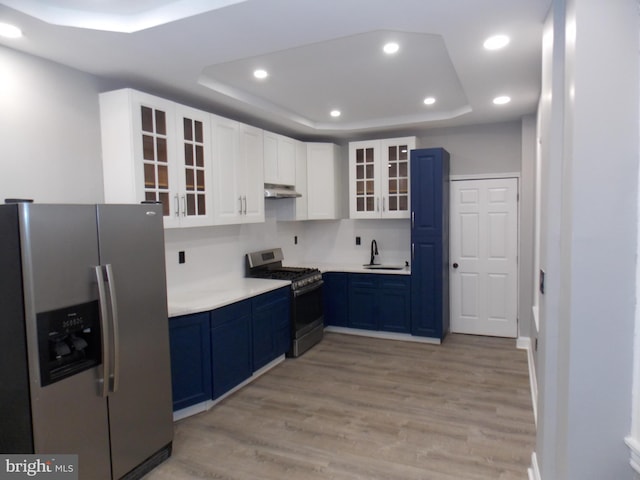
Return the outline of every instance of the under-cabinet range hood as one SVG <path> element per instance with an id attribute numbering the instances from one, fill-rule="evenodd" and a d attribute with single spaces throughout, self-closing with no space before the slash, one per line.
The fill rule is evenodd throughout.
<path id="1" fill-rule="evenodd" d="M 264 183 L 264 194 L 265 198 L 271 198 L 275 199 L 286 198 L 295 198 L 303 196 L 300 193 L 296 192 L 293 186 L 272 184 Z"/>

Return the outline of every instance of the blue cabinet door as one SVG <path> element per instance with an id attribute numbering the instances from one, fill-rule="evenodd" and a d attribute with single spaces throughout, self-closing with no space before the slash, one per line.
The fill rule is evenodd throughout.
<path id="1" fill-rule="evenodd" d="M 406 333 L 410 333 L 410 277 L 398 275 L 378 275 L 378 293 L 377 297 L 379 304 L 379 329 L 387 332 Z"/>
<path id="2" fill-rule="evenodd" d="M 411 303 L 411 334 L 432 337 L 442 339 L 449 329 L 449 155 L 446 150 L 439 148 L 411 150 L 411 188 L 412 224 L 411 236 L 412 246 Z"/>
<path id="3" fill-rule="evenodd" d="M 230 390 L 251 376 L 252 372 L 251 329 L 251 302 L 247 300 L 211 311 L 211 327 L 210 334 L 212 363 L 213 399 L 217 398 Z"/>
<path id="4" fill-rule="evenodd" d="M 348 274 L 339 272 L 331 272 L 323 274 L 324 285 L 323 286 L 323 302 L 325 325 L 347 327 L 348 323 Z"/>
<path id="5" fill-rule="evenodd" d="M 348 274 L 348 326 L 353 328 L 401 333 L 410 333 L 410 277 L 399 275 L 371 274 Z"/>
<path id="6" fill-rule="evenodd" d="M 211 375 L 211 355 L 209 335 L 210 325 L 208 312 L 204 313 L 170 318 L 169 324 L 173 404 L 174 411 L 179 410 L 210 399 L 212 394 Z"/>
<path id="7" fill-rule="evenodd" d="M 377 297 L 378 287 L 375 274 L 349 274 L 349 309 L 348 326 L 352 328 L 375 330 L 379 330 L 378 321 L 379 313 Z"/>
<path id="8" fill-rule="evenodd" d="M 291 335 L 290 306 L 290 287 L 285 287 L 274 291 L 260 295 L 252 299 L 252 337 L 253 371 L 257 370 L 284 353 L 290 349 Z"/>

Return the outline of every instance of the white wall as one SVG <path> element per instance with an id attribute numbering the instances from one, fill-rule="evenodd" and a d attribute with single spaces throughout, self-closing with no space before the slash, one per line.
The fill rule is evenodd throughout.
<path id="1" fill-rule="evenodd" d="M 103 200 L 97 80 L 90 75 L 35 57 L 0 47 L 0 203 L 6 198 L 31 198 L 41 202 L 91 203 Z"/>
<path id="2" fill-rule="evenodd" d="M 103 201 L 98 94 L 110 82 L 43 59 L 0 47 L 0 200 L 12 197 L 32 198 L 40 202 L 90 203 Z M 267 223 L 254 225 L 217 227 L 166 231 L 167 266 L 169 285 L 198 280 L 206 275 L 244 275 L 244 254 L 249 251 L 282 245 L 287 262 L 309 265 L 318 262 L 346 262 L 359 264 L 368 262 L 371 239 L 378 241 L 381 262 L 402 264 L 410 258 L 410 233 L 408 220 L 350 220 L 311 222 L 276 222 L 272 204 L 267 203 Z M 465 174 L 518 172 L 520 168 L 521 148 L 521 121 L 503 123 L 427 130 L 418 133 L 418 146 L 423 147 L 442 146 L 451 153 L 452 174 Z M 177 264 L 177 251 L 186 251 L 186 264 Z M 346 174 L 347 148 L 343 145 L 342 153 Z M 361 236 L 361 246 L 355 245 L 355 236 Z M 298 245 L 293 244 L 293 236 L 298 236 Z"/>
<path id="3" fill-rule="evenodd" d="M 545 57 L 544 69 L 552 69 L 551 84 L 544 86 L 541 110 L 542 212 L 540 265 L 546 272 L 546 293 L 540 296 L 539 407 L 536 454 L 542 479 L 630 479 L 636 477 L 629 466 L 629 452 L 623 443 L 630 427 L 636 251 L 637 239 L 635 225 L 638 189 L 638 59 L 637 48 L 638 20 L 637 3 L 631 0 L 604 2 L 596 0 L 555 0 L 549 24 L 553 32 L 552 57 Z"/>

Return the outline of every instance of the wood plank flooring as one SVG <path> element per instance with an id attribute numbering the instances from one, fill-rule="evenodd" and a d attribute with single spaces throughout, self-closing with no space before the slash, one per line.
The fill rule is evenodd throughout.
<path id="1" fill-rule="evenodd" d="M 150 480 L 201 479 L 243 480 L 247 479 L 354 480 L 525 480 L 535 440 L 535 430 L 530 396 L 526 352 L 516 349 L 515 340 L 450 334 L 440 346 L 328 333 L 320 344 L 299 358 L 289 359 L 208 411 L 176 423 L 173 456 L 144 478 Z"/>

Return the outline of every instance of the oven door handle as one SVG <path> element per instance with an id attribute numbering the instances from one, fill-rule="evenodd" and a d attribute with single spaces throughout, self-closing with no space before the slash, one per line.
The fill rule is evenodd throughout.
<path id="1" fill-rule="evenodd" d="M 324 284 L 324 280 L 320 280 L 316 282 L 315 282 L 300 289 L 294 290 L 293 291 L 294 298 L 311 292 L 319 288 Z"/>

